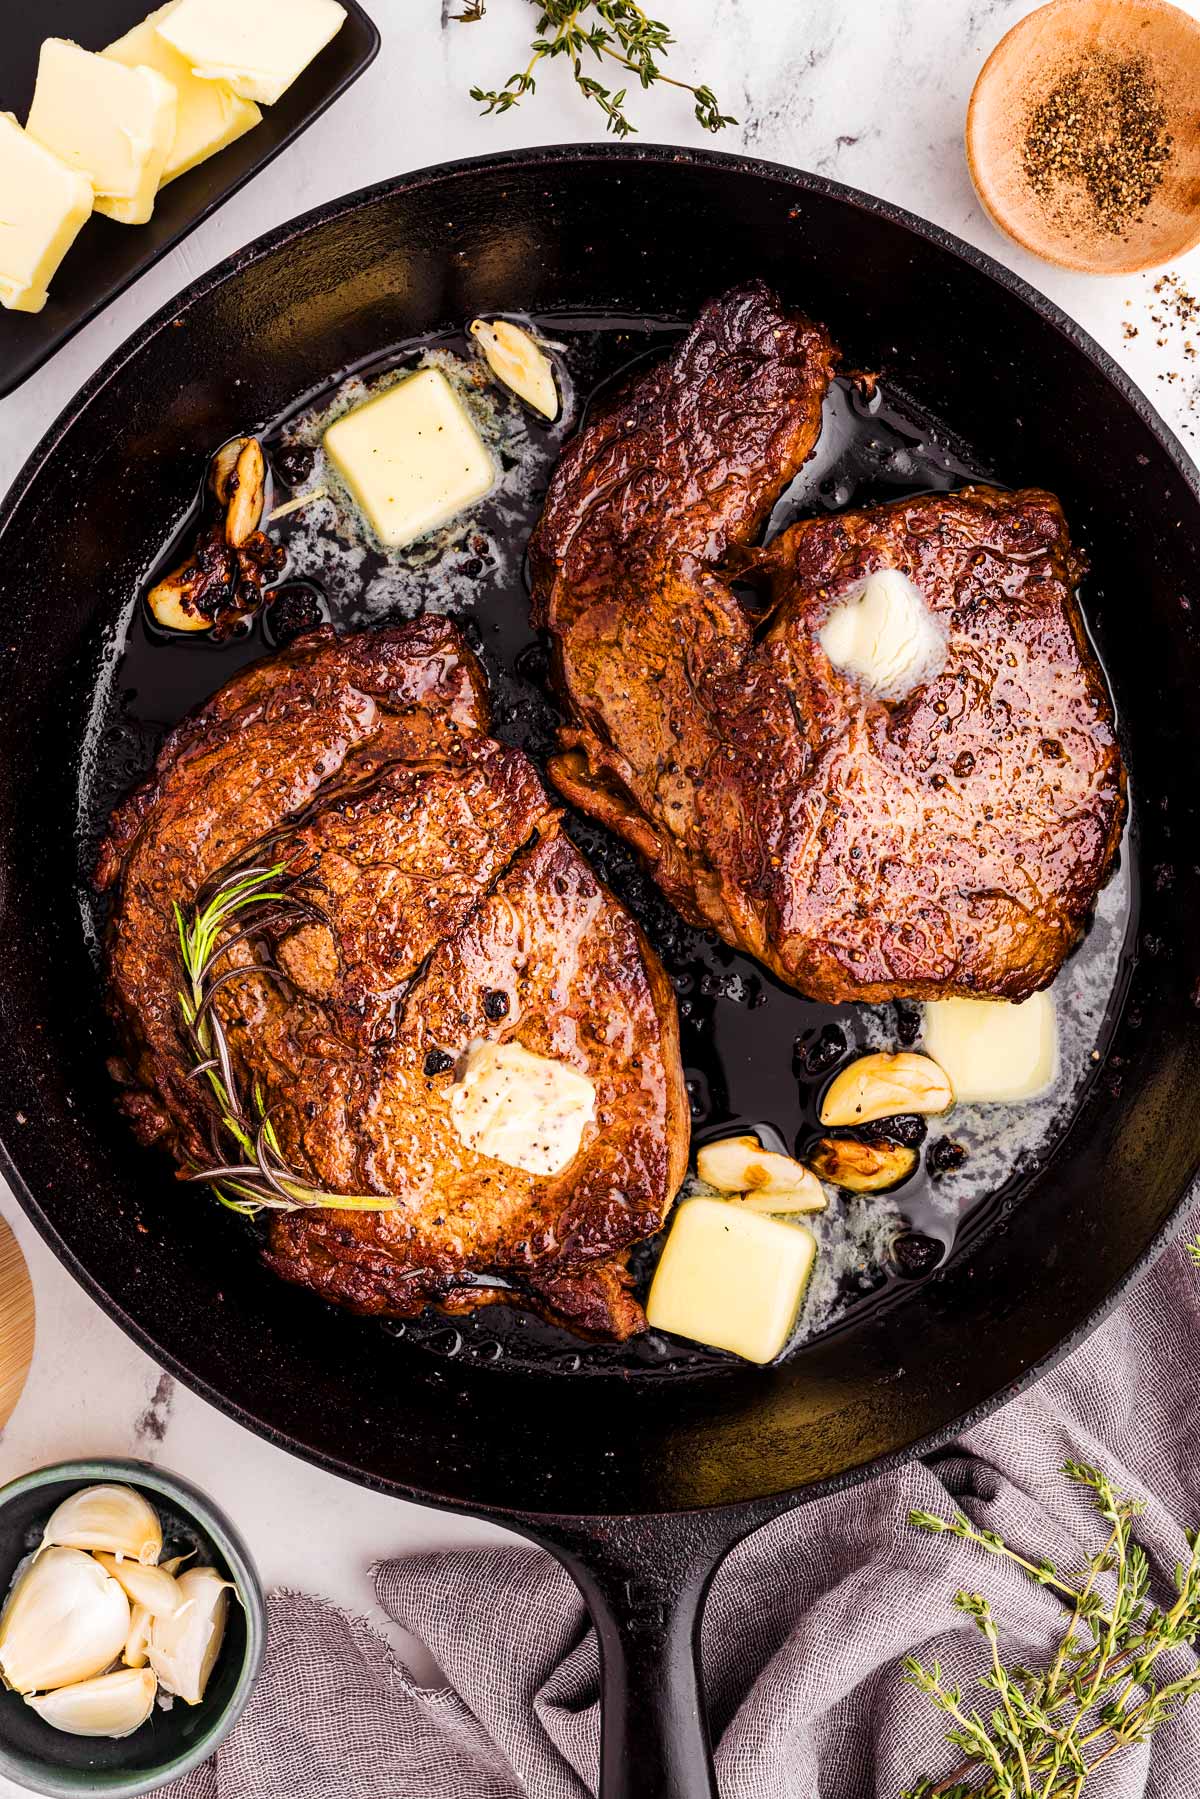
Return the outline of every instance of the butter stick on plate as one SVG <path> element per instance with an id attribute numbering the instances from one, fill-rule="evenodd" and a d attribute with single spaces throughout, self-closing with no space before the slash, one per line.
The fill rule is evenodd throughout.
<path id="1" fill-rule="evenodd" d="M 227 82 L 201 79 L 193 74 L 190 64 L 159 32 L 158 27 L 176 11 L 180 0 L 170 0 L 101 52 L 104 57 L 130 68 L 144 66 L 155 70 L 175 87 L 177 96 L 175 130 L 160 179 L 161 187 L 230 145 L 261 121 L 262 113 L 256 104 L 237 95 Z"/>
<path id="2" fill-rule="evenodd" d="M 127 68 L 64 39 L 48 38 L 42 45 L 35 91 L 26 129 L 28 134 L 89 180 L 95 192 L 95 209 L 123 223 L 147 223 L 175 132 L 176 99 L 174 86 L 154 69 L 142 66 Z"/>
<path id="3" fill-rule="evenodd" d="M 274 104 L 340 29 L 347 15 L 337 0 L 182 0 L 157 27 L 160 36 L 184 58 L 197 78 L 226 82 L 240 98 L 266 105 Z"/>
<path id="4" fill-rule="evenodd" d="M 24 132 L 13 114 L 0 112 L 0 191 L 5 196 L 0 215 L 0 304 L 12 311 L 39 312 L 46 303 L 48 284 L 93 208 L 93 191 L 89 181 Z"/>

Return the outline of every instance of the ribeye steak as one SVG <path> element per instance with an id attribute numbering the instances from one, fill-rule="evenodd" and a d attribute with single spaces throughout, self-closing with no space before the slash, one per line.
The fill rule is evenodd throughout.
<path id="1" fill-rule="evenodd" d="M 1072 550 L 1058 501 L 1043 491 L 1008 492 L 978 487 L 802 521 L 755 549 L 771 507 L 813 449 L 835 358 L 828 337 L 757 283 L 710 304 L 675 354 L 595 412 L 558 462 L 532 545 L 536 621 L 552 633 L 556 679 L 569 718 L 550 772 L 564 795 L 632 843 L 676 906 L 816 1000 L 988 995 L 1020 999 L 1050 981 L 1075 943 L 1114 864 L 1125 812 L 1125 784 L 1109 698 L 1073 594 L 1084 565 Z M 885 699 L 830 663 L 817 639 L 832 609 L 885 568 L 911 580 L 946 643 L 942 667 L 901 697 Z M 734 579 L 765 587 L 764 607 L 743 600 Z"/>
<path id="2" fill-rule="evenodd" d="M 528 758 L 490 738 L 483 672 L 452 623 L 434 618 L 339 639 L 327 627 L 241 672 L 168 736 L 151 780 L 113 815 L 96 878 L 113 892 L 109 993 L 129 1050 L 125 1107 L 143 1141 L 160 1141 L 186 1169 L 211 1166 L 211 1115 L 180 1025 L 175 903 L 186 909 L 214 872 L 251 861 L 279 863 L 320 916 L 262 923 L 266 944 L 247 941 L 228 950 L 227 968 L 269 959 L 284 978 L 246 973 L 213 999 L 243 1090 L 259 1090 L 288 1163 L 319 1189 L 398 1198 L 393 1212 L 317 1208 L 271 1215 L 270 1261 L 279 1272 L 361 1312 L 410 1316 L 432 1301 L 451 1313 L 512 1297 L 588 1334 L 625 1336 L 645 1324 L 623 1268 L 627 1248 L 658 1229 L 686 1167 L 688 1128 L 673 991 L 648 943 L 569 839 Z M 595 1112 L 573 1161 L 555 1175 L 534 1174 L 466 1146 L 450 1114 L 457 1069 L 472 1042 L 502 1040 L 569 1066 L 595 1083 Z"/>

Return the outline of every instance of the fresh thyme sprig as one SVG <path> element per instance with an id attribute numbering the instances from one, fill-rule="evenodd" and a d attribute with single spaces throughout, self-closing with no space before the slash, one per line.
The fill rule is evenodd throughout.
<path id="1" fill-rule="evenodd" d="M 995 1533 L 977 1530 L 960 1511 L 948 1520 L 920 1510 L 910 1513 L 910 1523 L 927 1531 L 951 1534 L 1018 1565 L 1031 1580 L 1062 1595 L 1069 1608 L 1067 1627 L 1049 1669 L 1039 1672 L 1003 1664 L 996 1622 L 986 1598 L 960 1590 L 954 1605 L 974 1620 L 989 1645 L 990 1666 L 979 1682 L 999 1698 L 988 1719 L 966 1705 L 960 1688 L 947 1684 L 937 1663 L 928 1669 L 911 1656 L 904 1661 L 905 1676 L 954 1722 L 946 1739 L 963 1751 L 966 1761 L 947 1778 L 925 1777 L 901 1799 L 1080 1799 L 1090 1773 L 1129 1744 L 1146 1741 L 1162 1721 L 1200 1689 L 1200 1670 L 1157 1684 L 1152 1671 L 1163 1652 L 1188 1645 L 1200 1630 L 1200 1533 L 1188 1533 L 1189 1561 L 1175 1569 L 1176 1601 L 1164 1611 L 1147 1605 L 1149 1570 L 1145 1555 L 1132 1537 L 1132 1521 L 1144 1508 L 1139 1501 L 1117 1493 L 1099 1469 L 1069 1461 L 1063 1474 L 1093 1492 L 1095 1509 L 1109 1527 L 1108 1539 L 1078 1577 L 1063 1578 L 1049 1561 L 1032 1562 L 1014 1551 Z"/>
<path id="2" fill-rule="evenodd" d="M 281 972 L 270 962 L 257 959 L 214 971 L 234 947 L 260 935 L 267 924 L 289 916 L 324 922 L 324 916 L 312 901 L 296 893 L 283 863 L 242 867 L 219 876 L 202 888 L 188 917 L 175 905 L 183 984 L 178 997 L 185 1035 L 198 1060 L 188 1073 L 208 1086 L 213 1123 L 212 1164 L 189 1171 L 188 1179 L 211 1185 L 221 1204 L 249 1215 L 263 1209 L 289 1210 L 316 1207 L 377 1211 L 395 1210 L 398 1201 L 385 1196 L 342 1194 L 316 1188 L 287 1163 L 258 1083 L 248 1106 L 240 1089 L 228 1043 L 214 1001 L 221 989 L 248 976 L 281 980 Z M 221 1134 L 233 1140 L 245 1159 L 232 1162 L 222 1151 Z"/>
<path id="3" fill-rule="evenodd" d="M 658 60 L 676 40 L 665 23 L 650 18 L 635 0 L 534 0 L 539 12 L 531 58 L 524 70 L 514 73 L 499 91 L 473 87 L 470 96 L 482 105 L 486 114 L 507 112 L 536 90 L 536 70 L 544 60 L 567 57 L 577 87 L 605 116 L 606 130 L 622 138 L 636 131 L 625 110 L 627 87 L 614 92 L 585 70 L 583 61 L 591 55 L 600 66 L 611 61 L 635 77 L 644 90 L 659 82 L 691 94 L 696 118 L 705 129 L 714 133 L 738 121 L 722 112 L 710 87 L 687 83 L 664 73 Z M 485 16 L 487 0 L 467 0 L 462 11 L 453 16 L 461 22 L 477 22 Z"/>

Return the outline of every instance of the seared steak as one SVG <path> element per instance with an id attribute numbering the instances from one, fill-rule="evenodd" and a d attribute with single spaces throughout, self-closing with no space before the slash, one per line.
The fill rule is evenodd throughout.
<path id="1" fill-rule="evenodd" d="M 142 1140 L 162 1142 L 186 1170 L 212 1166 L 212 1115 L 180 1024 L 175 903 L 186 910 L 214 873 L 249 863 L 281 864 L 310 913 L 263 916 L 260 935 L 227 949 L 222 969 L 273 962 L 275 975 L 247 972 L 225 985 L 213 1000 L 242 1092 L 259 1091 L 287 1164 L 319 1190 L 398 1199 L 392 1212 L 315 1208 L 272 1214 L 269 1261 L 281 1273 L 359 1311 L 409 1317 L 431 1302 L 453 1312 L 512 1297 L 588 1333 L 623 1336 L 645 1325 L 623 1267 L 629 1245 L 657 1231 L 686 1167 L 688 1127 L 673 993 L 653 951 L 571 842 L 527 757 L 490 739 L 483 673 L 451 622 L 433 618 L 338 640 L 327 627 L 241 672 L 167 738 L 151 781 L 115 813 L 98 865 L 98 885 L 115 890 L 110 947 L 110 1002 L 128 1045 L 130 1080 L 123 1102 Z M 513 1042 L 585 1074 L 595 1087 L 595 1111 L 573 1160 L 556 1175 L 534 1174 L 467 1147 L 450 1114 L 459 1058 L 478 1040 Z"/>
<path id="2" fill-rule="evenodd" d="M 679 911 L 756 956 L 807 996 L 831 1002 L 945 995 L 1023 997 L 1050 981 L 1077 939 L 1114 862 L 1125 812 L 1124 779 L 1109 700 L 1072 592 L 1083 570 L 1053 496 L 976 488 L 797 523 L 760 551 L 752 548 L 774 501 L 812 450 L 833 362 L 828 338 L 756 284 L 709 305 L 675 354 L 590 420 L 559 461 L 532 545 L 536 619 L 553 634 L 556 677 L 569 718 L 550 772 L 564 795 L 636 846 Z M 835 606 L 882 568 L 910 578 L 947 639 L 941 671 L 893 702 L 879 698 L 828 661 L 817 636 Z M 733 579 L 766 585 L 765 609 L 742 601 Z"/>

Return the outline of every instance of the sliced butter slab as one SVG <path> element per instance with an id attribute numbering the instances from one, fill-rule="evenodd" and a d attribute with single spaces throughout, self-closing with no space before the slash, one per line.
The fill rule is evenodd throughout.
<path id="1" fill-rule="evenodd" d="M 170 0 L 101 52 L 103 56 L 130 68 L 145 66 L 153 69 L 174 85 L 177 97 L 175 130 L 159 184 L 164 185 L 229 146 L 262 120 L 262 112 L 253 102 L 240 98 L 226 82 L 200 79 L 193 74 L 189 62 L 160 35 L 156 27 L 175 11 L 180 0 Z"/>
<path id="2" fill-rule="evenodd" d="M 487 494 L 496 479 L 492 460 L 466 410 L 442 372 L 424 368 L 336 421 L 324 432 L 324 446 L 334 466 L 384 546 L 399 548 L 438 528 Z"/>
<path id="3" fill-rule="evenodd" d="M 49 38 L 42 45 L 34 97 L 27 125 L 29 134 L 90 180 L 96 194 L 95 209 L 124 223 L 144 223 L 150 218 L 156 193 L 175 130 L 176 99 L 173 85 L 154 69 L 140 66 L 131 69 L 63 39 Z"/>
<path id="4" fill-rule="evenodd" d="M 49 282 L 94 207 L 91 183 L 26 133 L 11 113 L 0 113 L 0 304 L 7 309 L 35 313 L 45 305 Z"/>
<path id="5" fill-rule="evenodd" d="M 1055 1005 L 1050 992 L 1043 991 L 1020 1003 L 955 998 L 927 1003 L 924 1008 L 923 1046 L 948 1075 L 959 1103 L 1014 1103 L 1036 1098 L 1052 1085 L 1058 1068 L 1058 1037 Z"/>
<path id="6" fill-rule="evenodd" d="M 790 1335 L 817 1252 L 816 1240 L 807 1227 L 787 1224 L 732 1202 L 696 1197 L 679 1204 L 653 1280 L 646 1310 L 651 1327 L 735 1353 L 759 1365 L 770 1361 L 782 1351 Z"/>
<path id="7" fill-rule="evenodd" d="M 186 59 L 197 78 L 224 81 L 243 99 L 266 105 L 274 104 L 339 30 L 347 15 L 337 0 L 183 0 L 158 27 L 160 35 Z"/>

